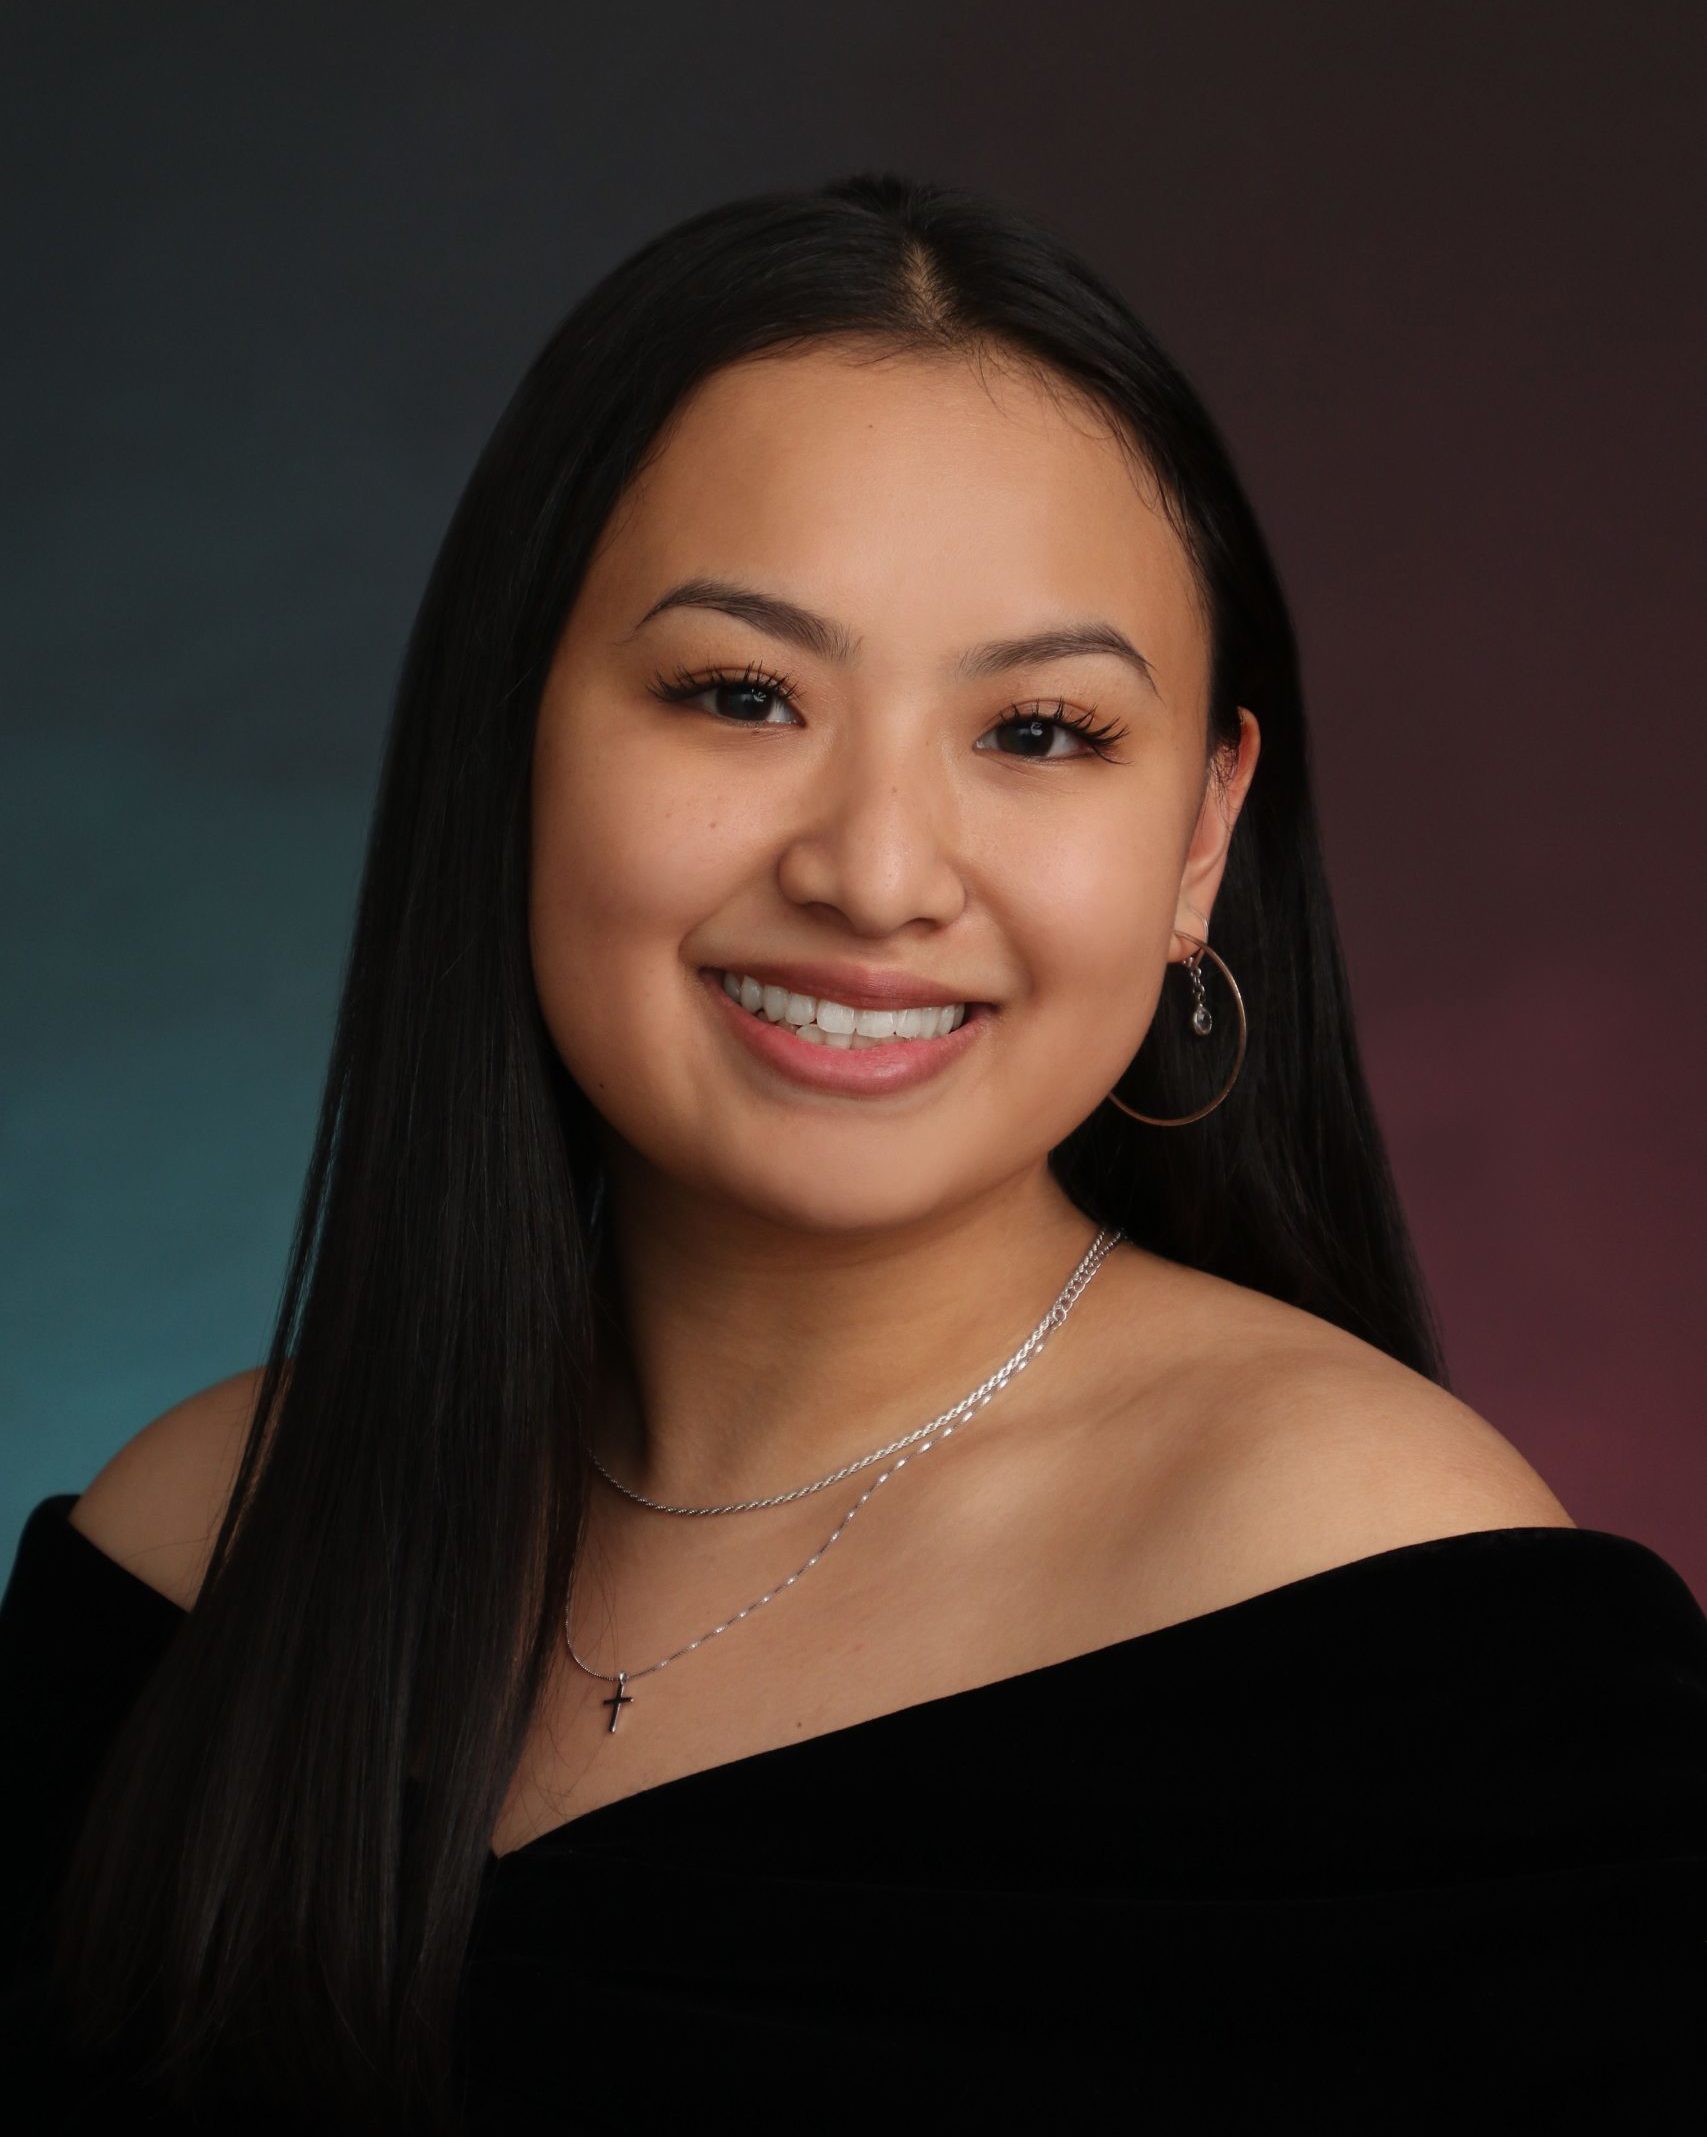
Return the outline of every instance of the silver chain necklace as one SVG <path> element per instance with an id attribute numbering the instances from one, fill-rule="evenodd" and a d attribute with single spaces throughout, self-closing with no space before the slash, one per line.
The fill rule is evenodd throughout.
<path id="1" fill-rule="evenodd" d="M 1100 1232 L 1053 1306 L 1019 1350 L 995 1374 L 949 1410 L 904 1435 L 810 1483 L 776 1495 L 737 1502 L 704 1505 L 678 1504 L 656 1500 L 619 1481 L 589 1448 L 589 1459 L 601 1478 L 621 1495 L 654 1511 L 677 1516 L 694 1517 L 735 1514 L 780 1506 L 811 1496 L 931 1436 L 944 1426 L 951 1428 L 967 1412 L 999 1391 L 1013 1373 L 1021 1370 L 1074 1303 L 1105 1254 L 1124 1236 L 1117 1229 Z"/>
<path id="2" fill-rule="evenodd" d="M 987 1404 L 1025 1366 L 1066 1318 L 1107 1255 L 1124 1235 L 1116 1228 L 1102 1228 L 1049 1310 L 1018 1350 L 998 1370 L 952 1408 L 907 1435 L 813 1483 L 774 1497 L 722 1506 L 674 1506 L 648 1499 L 620 1484 L 592 1457 L 599 1474 L 626 1496 L 659 1511 L 688 1515 L 749 1511 L 806 1497 L 895 1453 L 900 1457 L 863 1491 L 815 1553 L 784 1580 L 720 1624 L 641 1670 L 606 1672 L 593 1669 L 576 1653 L 571 1632 L 573 1581 L 564 1608 L 564 1637 L 569 1658 L 587 1675 L 614 1684 L 615 1694 L 601 1703 L 612 1710 L 607 1733 L 615 1733 L 624 1706 L 634 1701 L 626 1685 L 660 1670 L 733 1627 L 792 1586 L 821 1560 L 873 1493 L 912 1458 L 904 1449 L 916 1448 L 921 1456 L 940 1438 L 946 1439 L 969 1414 Z"/>

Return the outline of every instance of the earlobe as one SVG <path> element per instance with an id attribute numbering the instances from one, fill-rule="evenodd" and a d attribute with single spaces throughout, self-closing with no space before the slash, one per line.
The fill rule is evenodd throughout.
<path id="1" fill-rule="evenodd" d="M 1209 933 L 1209 917 L 1182 894 L 1171 940 L 1168 962 L 1184 962 L 1194 953 L 1198 942 L 1207 940 Z M 1180 947 L 1178 956 L 1173 955 L 1176 943 Z"/>

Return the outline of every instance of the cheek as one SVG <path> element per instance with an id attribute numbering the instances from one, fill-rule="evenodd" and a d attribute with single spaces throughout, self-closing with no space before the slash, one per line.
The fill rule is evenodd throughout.
<path id="1" fill-rule="evenodd" d="M 736 815 L 638 753 L 580 751 L 572 763 L 559 751 L 543 748 L 536 768 L 530 898 L 530 936 L 536 981 L 546 1018 L 567 1064 L 578 1077 L 664 1045 L 690 973 L 681 946 L 695 925 L 723 902 L 742 865 Z"/>
<path id="2" fill-rule="evenodd" d="M 1121 821 L 1081 831 L 1036 852 L 1024 878 L 1025 905 L 1010 909 L 1007 924 L 1030 978 L 1029 996 L 1016 1004 L 1028 1052 L 1073 1063 L 1070 1080 L 1100 1089 L 1113 1082 L 1137 1050 L 1153 1017 L 1170 939 L 1180 869 L 1170 822 L 1160 817 L 1154 822 Z"/>
<path id="3" fill-rule="evenodd" d="M 653 794 L 625 807 L 627 796 L 605 784 L 594 808 L 567 794 L 550 799 L 535 818 L 534 899 L 537 915 L 577 942 L 582 955 L 615 967 L 619 943 L 627 949 L 684 933 L 728 870 L 715 821 L 689 809 L 674 810 Z"/>

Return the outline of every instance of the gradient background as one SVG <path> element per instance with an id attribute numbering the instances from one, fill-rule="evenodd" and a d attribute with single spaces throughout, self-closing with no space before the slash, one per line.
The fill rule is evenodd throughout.
<path id="1" fill-rule="evenodd" d="M 311 1132 L 389 695 L 409 621 L 461 482 L 526 363 L 586 285 L 656 229 L 718 199 L 878 162 L 1002 193 L 1053 221 L 1113 277 L 1202 390 L 1230 439 L 1296 604 L 1328 854 L 1371 1076 L 1463 1396 L 1529 1455 L 1579 1523 L 1642 1537 L 1707 1597 L 1707 1454 L 1701 1422 L 1703 719 L 1697 672 L 1702 476 L 1705 11 L 1697 5 L 1088 3 L 649 6 L 625 12 L 545 5 L 9 5 L 0 30 L 7 286 L 0 855 L 5 901 L 0 1563 L 39 1496 L 81 1488 L 115 1447 L 174 1399 L 262 1358 Z"/>

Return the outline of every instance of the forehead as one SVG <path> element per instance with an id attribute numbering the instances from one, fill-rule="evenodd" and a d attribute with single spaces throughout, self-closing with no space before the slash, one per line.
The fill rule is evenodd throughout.
<path id="1" fill-rule="evenodd" d="M 1190 665 L 1203 649 L 1195 577 L 1149 472 L 1103 413 L 1062 380 L 1005 357 L 871 355 L 834 343 L 740 362 L 710 375 L 678 409 L 605 530 L 584 590 L 598 606 L 616 600 L 636 617 L 663 587 L 695 572 L 736 576 L 839 616 L 871 650 L 932 645 L 1091 610 L 1132 631 L 1157 666 Z"/>

